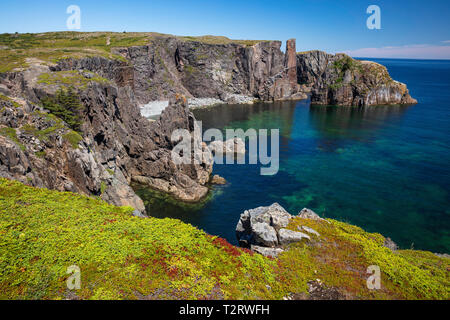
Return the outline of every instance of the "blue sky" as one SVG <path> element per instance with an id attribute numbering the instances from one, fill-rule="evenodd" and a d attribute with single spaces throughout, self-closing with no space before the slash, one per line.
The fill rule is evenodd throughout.
<path id="1" fill-rule="evenodd" d="M 82 9 L 81 31 L 152 31 L 180 35 L 223 35 L 235 39 L 262 39 L 285 40 L 289 38 L 297 38 L 297 51 L 317 49 L 333 52 L 347 52 L 355 56 L 427 58 L 443 58 L 450 59 L 450 0 L 444 0 L 368 0 L 298 0 L 290 1 L 282 0 L 270 1 L 238 0 L 180 1 L 140 0 L 117 1 L 91 0 L 51 1 L 42 0 L 38 1 L 14 1 L 2 2 L 0 14 L 0 33 L 61 31 L 66 30 L 67 6 L 74 4 Z M 369 30 L 366 25 L 366 21 L 369 16 L 366 12 L 368 5 L 378 5 L 381 10 L 381 30 Z"/>

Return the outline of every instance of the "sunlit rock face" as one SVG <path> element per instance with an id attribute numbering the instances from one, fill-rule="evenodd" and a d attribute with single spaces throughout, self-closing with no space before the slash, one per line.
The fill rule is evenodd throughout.
<path id="1" fill-rule="evenodd" d="M 331 55 L 321 51 L 311 51 L 297 54 L 297 72 L 298 82 L 311 88 L 311 100 L 312 104 L 331 105 L 359 106 L 398 104 L 413 104 L 418 102 L 410 96 L 406 85 L 392 79 L 385 67 L 374 62 L 366 61 L 358 61 L 344 54 Z"/>

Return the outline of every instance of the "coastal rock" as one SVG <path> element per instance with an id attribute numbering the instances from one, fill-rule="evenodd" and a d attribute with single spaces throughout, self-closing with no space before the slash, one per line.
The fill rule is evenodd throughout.
<path id="1" fill-rule="evenodd" d="M 260 245 L 268 247 L 272 247 L 277 245 L 278 243 L 277 233 L 275 229 L 269 225 L 265 223 L 256 222 L 258 223 L 253 223 L 251 227 L 251 231 L 253 235 L 254 242 L 256 245 Z"/>
<path id="2" fill-rule="evenodd" d="M 284 252 L 284 250 L 280 248 L 271 248 L 252 245 L 251 248 L 251 250 L 260 254 L 267 257 L 276 257 L 283 252 Z"/>
<path id="3" fill-rule="evenodd" d="M 210 182 L 211 184 L 220 185 L 224 185 L 228 182 L 224 178 L 218 175 L 214 175 L 211 179 Z"/>
<path id="4" fill-rule="evenodd" d="M 406 85 L 392 79 L 385 67 L 377 63 L 368 61 L 360 61 L 353 59 L 347 55 L 341 54 L 332 55 L 321 51 L 311 51 L 297 54 L 297 69 L 298 83 L 312 88 L 311 95 L 311 100 L 312 104 L 329 105 L 359 106 L 398 104 L 413 104 L 418 102 L 410 96 Z"/>
<path id="5" fill-rule="evenodd" d="M 398 246 L 391 238 L 387 237 L 384 242 L 384 246 L 392 250 L 393 251 L 398 250 Z"/>
<path id="6" fill-rule="evenodd" d="M 221 103 L 251 102 L 256 99 L 267 101 L 304 98 L 305 96 L 297 84 L 295 66 L 296 62 L 295 43 L 294 39 L 288 41 L 285 55 L 280 49 L 282 41 L 256 41 L 246 44 L 231 41 L 222 43 L 188 40 L 173 36 L 156 36 L 147 45 L 124 48 L 112 48 L 112 52 L 123 57 L 129 61 L 132 71 L 124 70 L 122 78 L 132 83 L 138 105 L 145 105 L 152 101 L 168 101 L 176 92 L 185 95 L 190 105 L 195 106 L 211 105 Z M 87 62 L 75 63 L 77 68 L 100 70 Z M 59 62 L 57 68 L 66 69 L 74 69 L 73 61 L 71 66 L 66 62 Z"/>
<path id="7" fill-rule="evenodd" d="M 240 246 L 249 248 L 253 246 L 271 248 L 283 246 L 293 242 L 297 242 L 303 240 L 303 239 L 310 240 L 310 236 L 304 233 L 285 229 L 288 225 L 293 216 L 277 203 L 275 203 L 267 207 L 260 207 L 253 209 L 247 210 L 242 214 L 236 228 L 236 233 Z M 310 231 L 314 233 L 315 231 L 311 229 Z M 258 252 L 262 250 L 258 248 Z"/>
<path id="8" fill-rule="evenodd" d="M 206 185 L 209 181 L 212 170 L 212 162 L 209 150 L 198 137 L 194 140 L 201 144 L 192 151 L 190 164 L 175 164 L 172 159 L 172 150 L 177 143 L 170 140 L 175 129 L 186 129 L 193 137 L 202 133 L 194 131 L 195 119 L 189 110 L 184 99 L 172 99 L 158 120 L 151 123 L 140 115 L 131 86 L 125 82 L 116 83 L 110 82 L 91 82 L 88 86 L 76 88 L 75 93 L 83 105 L 79 114 L 82 124 L 79 132 L 75 133 L 67 124 L 48 115 L 48 111 L 38 106 L 39 101 L 46 97 L 53 97 L 58 90 L 59 84 L 44 84 L 38 81 L 41 74 L 52 71 L 47 67 L 32 67 L 23 73 L 1 75 L 0 81 L 6 88 L 11 88 L 9 92 L 25 102 L 17 107 L 4 109 L 8 116 L 1 117 L 0 130 L 12 133 L 4 136 L 8 143 L 16 146 L 15 150 L 24 149 L 12 157 L 11 148 L 0 150 L 5 159 L 1 175 L 35 186 L 90 195 L 97 196 L 112 204 L 122 206 L 131 206 L 142 213 L 146 212 L 144 204 L 129 185 L 131 181 L 141 181 L 140 177 L 145 177 L 144 181 L 147 186 L 168 193 L 178 200 L 195 202 L 201 200 L 208 192 Z M 72 62 L 74 67 L 82 65 L 94 70 L 103 70 L 104 75 L 112 76 L 119 66 L 101 59 L 93 59 Z M 11 165 L 12 158 L 25 159 L 28 167 Z"/>
<path id="9" fill-rule="evenodd" d="M 319 237 L 321 235 L 318 232 L 311 228 L 306 226 L 302 226 L 301 229 L 302 230 L 303 230 L 308 233 L 312 234 Z"/>
<path id="10" fill-rule="evenodd" d="M 313 220 L 324 221 L 324 219 L 320 218 L 320 216 L 312 210 L 305 208 L 299 212 L 298 217 L 305 219 L 309 219 Z"/>
<path id="11" fill-rule="evenodd" d="M 298 242 L 304 239 L 310 240 L 309 236 L 301 232 L 298 232 L 286 229 L 280 229 L 278 233 L 279 239 L 279 243 L 282 245 L 286 245 L 294 242 Z"/>
<path id="12" fill-rule="evenodd" d="M 245 144 L 243 140 L 239 138 L 235 137 L 235 138 L 224 141 L 214 141 L 210 143 L 209 147 L 211 151 L 214 155 L 221 154 L 225 156 L 233 155 L 234 156 L 244 155 L 246 152 Z"/>

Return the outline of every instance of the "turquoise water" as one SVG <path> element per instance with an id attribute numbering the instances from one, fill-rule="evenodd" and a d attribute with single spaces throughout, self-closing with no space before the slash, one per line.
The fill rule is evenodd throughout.
<path id="1" fill-rule="evenodd" d="M 151 199 L 140 191 L 152 215 L 178 218 L 199 227 L 209 233 L 223 237 L 236 244 L 234 230 L 240 214 L 246 209 L 278 202 L 294 215 L 306 206 L 324 216 L 352 223 L 372 232 L 378 232 L 390 237 L 402 247 L 450 253 L 450 167 L 450 61 L 388 60 L 375 60 L 387 66 L 393 78 L 408 84 L 412 96 L 419 100 L 419 105 L 410 106 L 343 107 L 325 106 L 311 106 L 309 101 L 248 105 L 227 105 L 194 111 L 197 119 L 203 120 L 203 128 L 231 128 L 280 129 L 280 172 L 274 176 L 260 176 L 258 165 L 216 165 L 213 172 L 226 178 L 230 184 L 213 187 L 211 199 L 203 205 L 193 207 L 176 205 L 163 199 Z"/>

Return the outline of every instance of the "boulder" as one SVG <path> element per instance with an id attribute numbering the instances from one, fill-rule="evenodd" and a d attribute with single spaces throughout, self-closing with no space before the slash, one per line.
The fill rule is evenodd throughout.
<path id="1" fill-rule="evenodd" d="M 297 242 L 305 239 L 310 241 L 310 236 L 301 232 L 297 232 L 286 229 L 293 216 L 286 211 L 281 205 L 275 203 L 270 206 L 257 208 L 248 210 L 241 214 L 240 219 L 236 227 L 236 233 L 239 244 L 243 247 L 251 248 L 256 247 L 258 253 L 272 255 L 271 253 L 282 252 L 278 250 L 276 251 L 264 250 L 260 247 L 269 248 L 277 248 L 281 250 L 280 246 L 286 245 L 293 242 Z M 306 226 L 305 231 L 316 235 L 320 235 L 316 231 Z"/>
<path id="2" fill-rule="evenodd" d="M 284 250 L 280 248 L 271 248 L 252 245 L 251 248 L 251 250 L 260 254 L 267 257 L 277 257 L 280 253 L 284 252 Z"/>
<path id="3" fill-rule="evenodd" d="M 384 242 L 384 246 L 392 250 L 393 251 L 398 250 L 398 246 L 392 239 L 388 237 L 389 238 L 386 238 Z"/>
<path id="4" fill-rule="evenodd" d="M 228 182 L 224 178 L 218 175 L 214 175 L 211 179 L 210 182 L 211 184 L 218 185 L 224 185 Z"/>
<path id="5" fill-rule="evenodd" d="M 253 209 L 247 210 L 243 213 L 241 215 L 236 228 L 236 235 L 241 246 L 248 247 L 253 244 L 260 244 L 266 242 L 271 244 L 265 246 L 272 246 L 277 245 L 277 232 L 281 227 L 286 227 L 292 217 L 283 207 L 277 203 L 275 203 L 267 207 L 260 207 Z"/>
<path id="6" fill-rule="evenodd" d="M 320 218 L 320 216 L 312 210 L 305 208 L 299 212 L 298 217 L 305 219 L 317 220 L 318 221 L 322 221 L 325 219 Z"/>
<path id="7" fill-rule="evenodd" d="M 269 225 L 265 223 L 254 223 L 251 230 L 253 235 L 254 241 L 253 241 L 255 244 L 264 246 L 268 247 L 272 247 L 277 245 L 278 243 L 277 233 L 275 229 Z"/>
<path id="8" fill-rule="evenodd" d="M 304 239 L 310 240 L 309 236 L 301 232 L 298 232 L 286 229 L 280 229 L 278 233 L 279 239 L 279 243 L 282 245 L 286 245 L 294 242 L 298 242 Z"/>
<path id="9" fill-rule="evenodd" d="M 317 236 L 321 236 L 320 235 L 318 232 L 311 228 L 306 226 L 302 226 L 299 231 L 303 230 L 308 233 L 313 234 Z"/>

